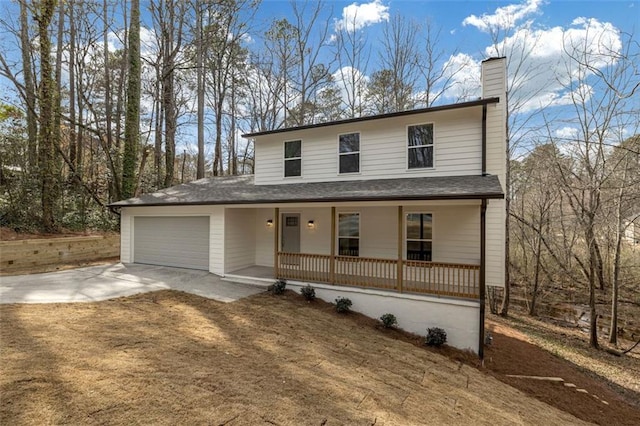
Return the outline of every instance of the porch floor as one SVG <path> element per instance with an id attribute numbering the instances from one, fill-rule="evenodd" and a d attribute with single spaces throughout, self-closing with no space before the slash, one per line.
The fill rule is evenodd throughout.
<path id="1" fill-rule="evenodd" d="M 242 268 L 229 273 L 228 275 L 234 275 L 238 276 L 255 278 L 268 279 L 275 279 L 275 276 L 273 267 L 253 265 L 248 267 Z"/>

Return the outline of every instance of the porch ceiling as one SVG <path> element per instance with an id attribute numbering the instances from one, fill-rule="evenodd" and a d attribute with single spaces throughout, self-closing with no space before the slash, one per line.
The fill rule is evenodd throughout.
<path id="1" fill-rule="evenodd" d="M 128 200 L 119 201 L 110 205 L 116 207 L 180 205 L 216 205 L 309 202 L 376 201 L 389 200 L 449 200 L 472 199 L 500 199 L 504 196 L 498 177 L 493 175 L 477 176 L 429 177 L 359 180 L 269 185 L 255 185 L 252 175 L 207 178 L 176 186 Z"/>

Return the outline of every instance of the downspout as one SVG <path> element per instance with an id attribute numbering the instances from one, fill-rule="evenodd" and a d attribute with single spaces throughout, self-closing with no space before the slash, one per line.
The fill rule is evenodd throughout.
<path id="1" fill-rule="evenodd" d="M 482 176 L 486 176 L 487 149 L 487 105 L 483 103 L 482 108 L 482 157 L 481 172 Z"/>
<path id="2" fill-rule="evenodd" d="M 481 205 L 481 212 L 480 235 L 481 239 L 480 244 L 480 266 L 479 289 L 479 300 L 480 304 L 479 315 L 479 339 L 478 354 L 480 361 L 484 360 L 485 321 L 485 297 L 486 289 L 485 291 L 486 257 L 486 218 L 487 200 L 482 198 Z"/>
<path id="3" fill-rule="evenodd" d="M 479 337 L 478 354 L 479 358 L 483 363 L 484 357 L 485 323 L 485 302 L 486 284 L 485 280 L 486 268 L 486 218 L 487 200 L 483 198 L 481 202 L 480 245 L 480 266 L 479 289 L 479 300 L 480 304 L 479 311 Z M 481 172 L 482 176 L 486 175 L 487 165 L 486 167 L 487 157 L 487 105 L 483 103 L 482 110 L 482 147 Z"/>

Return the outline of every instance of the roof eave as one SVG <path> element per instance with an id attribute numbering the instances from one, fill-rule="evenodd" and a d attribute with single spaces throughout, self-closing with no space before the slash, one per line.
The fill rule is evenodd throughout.
<path id="1" fill-rule="evenodd" d="M 258 204 L 283 204 L 300 203 L 353 202 L 390 201 L 409 201 L 462 200 L 503 199 L 505 194 L 499 193 L 482 193 L 480 194 L 456 194 L 444 195 L 422 196 L 395 196 L 373 197 L 338 197 L 316 198 L 284 199 L 273 200 L 267 199 L 245 200 L 223 200 L 215 202 L 208 201 L 190 202 L 168 202 L 129 204 L 123 204 L 113 203 L 108 205 L 108 207 L 122 208 L 125 207 L 147 207 L 170 206 L 192 206 L 215 205 L 235 205 Z"/>
<path id="2" fill-rule="evenodd" d="M 490 98 L 485 98 L 473 101 L 451 104 L 419 109 L 376 115 L 355 118 L 329 122 L 305 125 L 296 127 L 285 128 L 265 131 L 243 134 L 242 137 L 247 138 L 282 133 L 325 127 L 375 120 L 392 118 L 411 115 L 434 112 L 481 106 L 500 102 L 498 97 L 492 97 Z"/>

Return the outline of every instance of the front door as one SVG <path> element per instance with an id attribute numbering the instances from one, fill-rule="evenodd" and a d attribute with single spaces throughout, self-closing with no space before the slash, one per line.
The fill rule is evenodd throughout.
<path id="1" fill-rule="evenodd" d="M 287 253 L 300 253 L 300 214 L 294 214 L 284 213 L 282 216 L 281 251 Z"/>

